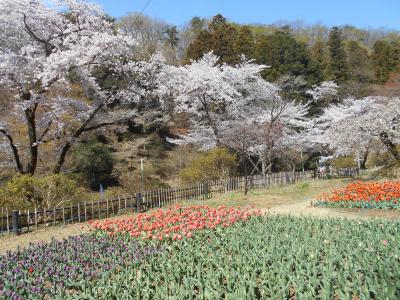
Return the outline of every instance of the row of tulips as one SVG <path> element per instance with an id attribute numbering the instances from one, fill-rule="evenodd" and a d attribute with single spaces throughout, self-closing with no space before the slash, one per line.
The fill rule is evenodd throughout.
<path id="1" fill-rule="evenodd" d="M 344 188 L 335 190 L 329 193 L 325 193 L 316 203 L 317 206 L 328 207 L 337 207 L 360 208 L 400 208 L 400 181 L 370 182 L 366 182 L 358 181 L 360 182 L 350 183 Z"/>
<path id="2" fill-rule="evenodd" d="M 137 242 L 117 237 L 107 237 L 96 235 L 81 235 L 58 241 L 54 240 L 49 243 L 32 244 L 25 249 L 13 252 L 9 252 L 5 255 L 0 257 L 0 299 L 11 299 L 15 300 L 30 299 L 48 299 L 73 297 L 83 293 L 89 285 L 109 272 L 115 272 L 133 264 L 137 264 L 149 256 L 161 252 L 163 248 L 151 246 L 141 246 Z"/>
<path id="3" fill-rule="evenodd" d="M 300 218 L 285 216 L 268 216 L 252 218 L 245 222 L 236 223 L 226 228 L 199 231 L 192 238 L 179 241 L 163 241 L 166 249 L 158 255 L 154 255 L 136 265 L 131 265 L 117 273 L 109 273 L 94 284 L 84 299 L 253 299 L 400 299 L 400 223 L 396 221 L 370 220 L 366 221 L 335 219 L 324 219 Z M 145 243 L 152 243 L 146 239 Z"/>
<path id="4" fill-rule="evenodd" d="M 400 222 L 394 221 L 372 220 L 368 221 L 301 218 L 286 216 L 261 216 L 259 211 L 225 207 L 211 208 L 204 206 L 182 207 L 178 206 L 164 211 L 159 211 L 130 218 L 108 220 L 91 224 L 94 229 L 91 234 L 74 237 L 61 241 L 32 245 L 24 249 L 0 257 L 0 299 L 209 299 L 400 299 L 400 274 L 397 269 L 400 262 Z M 175 235 L 181 235 L 181 240 Z"/>
<path id="5" fill-rule="evenodd" d="M 154 240 L 161 241 L 166 239 L 179 240 L 190 238 L 198 231 L 208 229 L 212 230 L 221 227 L 226 228 L 238 222 L 245 221 L 252 217 L 261 215 L 260 210 L 238 208 L 223 206 L 217 208 L 213 208 L 206 206 L 191 206 L 185 207 L 177 205 L 165 210 L 160 209 L 148 214 L 143 213 L 136 216 L 117 219 L 110 219 L 103 221 L 95 221 L 90 223 L 94 230 L 107 233 L 107 235 L 112 236 L 120 234 L 128 234 L 132 237 L 144 240 Z"/>

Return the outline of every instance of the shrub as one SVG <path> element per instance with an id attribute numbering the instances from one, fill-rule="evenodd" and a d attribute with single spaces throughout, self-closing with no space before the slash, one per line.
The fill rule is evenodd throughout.
<path id="1" fill-rule="evenodd" d="M 235 172 L 237 167 L 237 159 L 235 155 L 230 153 L 226 149 L 222 148 L 216 148 L 201 155 L 193 161 L 191 165 L 183 169 L 180 173 L 180 178 L 183 183 L 190 184 L 210 180 L 217 180 L 225 178 L 232 176 Z"/>
<path id="2" fill-rule="evenodd" d="M 81 145 L 75 152 L 76 169 L 81 174 L 92 189 L 98 189 L 101 182 L 105 187 L 114 181 L 111 176 L 113 169 L 114 163 L 114 159 L 112 154 L 108 147 L 102 143 L 97 141 L 93 141 L 86 144 Z"/>
<path id="3" fill-rule="evenodd" d="M 168 152 L 166 156 L 162 158 L 154 160 L 153 165 L 155 169 L 156 174 L 163 178 L 173 178 L 177 176 L 181 171 L 191 165 L 193 161 L 203 154 L 198 151 L 198 149 L 190 145 L 178 145 Z"/>
<path id="4" fill-rule="evenodd" d="M 0 206 L 10 209 L 27 209 L 58 206 L 64 205 L 70 203 L 78 198 L 83 192 L 82 188 L 78 187 L 76 182 L 63 174 L 56 174 L 39 178 L 34 176 L 26 175 L 17 175 L 11 178 L 0 190 Z"/>
<path id="5" fill-rule="evenodd" d="M 339 157 L 333 160 L 332 162 L 332 166 L 336 168 L 344 168 L 353 167 L 357 167 L 357 165 L 353 157 L 349 157 L 348 156 L 344 157 Z"/>

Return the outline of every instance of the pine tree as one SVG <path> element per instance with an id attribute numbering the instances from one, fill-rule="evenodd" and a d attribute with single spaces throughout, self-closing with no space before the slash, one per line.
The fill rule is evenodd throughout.
<path id="1" fill-rule="evenodd" d="M 374 69 L 377 82 L 382 84 L 386 82 L 389 78 L 389 74 L 396 69 L 395 62 L 393 58 L 393 51 L 392 47 L 389 43 L 385 41 L 379 40 L 374 44 L 373 48 L 373 52 L 372 56 Z"/>
<path id="2" fill-rule="evenodd" d="M 174 50 L 175 50 L 178 44 L 179 40 L 177 27 L 175 26 L 170 26 L 164 31 L 165 37 L 165 41 L 170 48 Z"/>
<path id="3" fill-rule="evenodd" d="M 195 39 L 189 46 L 186 52 L 186 59 L 199 59 L 206 53 L 213 50 L 214 54 L 220 58 L 219 62 L 234 65 L 239 61 L 239 57 L 234 48 L 234 44 L 237 36 L 237 31 L 232 25 L 228 24 L 226 20 L 222 15 L 218 14 L 212 20 L 208 27 L 208 30 L 202 30 Z"/>
<path id="4" fill-rule="evenodd" d="M 246 58 L 250 59 L 254 58 L 255 47 L 255 43 L 252 34 L 251 30 L 249 26 L 242 26 L 239 31 L 234 44 L 234 49 L 236 53 L 237 54 L 241 55 L 242 54 L 246 56 Z"/>
<path id="5" fill-rule="evenodd" d="M 263 77 L 268 80 L 275 80 L 284 75 L 303 76 L 308 77 L 310 68 L 310 59 L 308 50 L 305 44 L 297 42 L 292 35 L 289 28 L 285 27 L 270 35 L 263 35 L 258 37 L 255 48 L 255 56 L 258 63 L 270 66 L 270 68 L 266 69 L 263 74 Z"/>
<path id="6" fill-rule="evenodd" d="M 214 52 L 215 55 L 219 56 L 220 60 L 218 61 L 221 63 L 225 63 L 233 65 L 239 61 L 239 57 L 234 49 L 234 43 L 237 36 L 237 32 L 235 28 L 231 25 L 227 23 L 225 18 L 222 15 L 218 14 L 213 19 L 209 26 L 209 30 L 211 35 L 211 48 Z"/>
<path id="7" fill-rule="evenodd" d="M 342 82 L 346 81 L 350 79 L 350 75 L 347 62 L 347 58 L 345 50 L 343 44 L 343 39 L 341 30 L 337 27 L 333 27 L 330 33 L 328 42 L 329 56 L 329 61 L 328 72 L 330 79 L 334 80 L 338 82 Z"/>

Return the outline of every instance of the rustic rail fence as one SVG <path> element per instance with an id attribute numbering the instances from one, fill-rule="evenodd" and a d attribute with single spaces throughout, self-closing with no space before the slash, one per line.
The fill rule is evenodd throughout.
<path id="1" fill-rule="evenodd" d="M 7 234 L 18 234 L 33 231 L 48 226 L 64 225 L 111 217 L 129 211 L 143 212 L 149 209 L 165 207 L 183 200 L 205 200 L 215 196 L 235 191 L 244 191 L 246 182 L 245 177 L 234 177 L 223 180 L 210 181 L 183 188 L 173 188 L 159 189 L 147 191 L 133 195 L 123 195 L 110 199 L 103 199 L 96 201 L 84 201 L 75 205 L 64 207 L 58 207 L 21 211 L 15 210 L 11 211 L 6 208 L 1 208 L 0 225 L 0 235 Z M 264 188 L 264 189 L 306 181 L 313 180 L 320 177 L 320 174 L 313 171 L 307 171 L 303 172 L 284 172 L 261 175 L 255 175 L 247 177 L 248 188 L 253 189 Z M 338 169 L 327 174 L 336 177 L 356 177 L 360 175 L 358 169 Z"/>

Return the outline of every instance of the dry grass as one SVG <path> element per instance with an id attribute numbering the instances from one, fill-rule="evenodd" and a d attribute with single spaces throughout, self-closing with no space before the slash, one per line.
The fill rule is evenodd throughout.
<path id="1" fill-rule="evenodd" d="M 298 203 L 305 200 L 310 201 L 315 200 L 317 196 L 323 194 L 321 193 L 343 187 L 351 181 L 351 179 L 336 179 L 332 180 L 320 180 L 297 183 L 299 184 L 278 187 L 266 190 L 250 190 L 247 196 L 242 193 L 235 192 L 220 196 L 216 196 L 207 201 L 207 205 L 212 206 L 224 205 L 233 206 L 254 206 L 257 208 L 270 208 L 283 205 Z M 190 204 L 204 204 L 204 201 L 191 201 Z"/>

